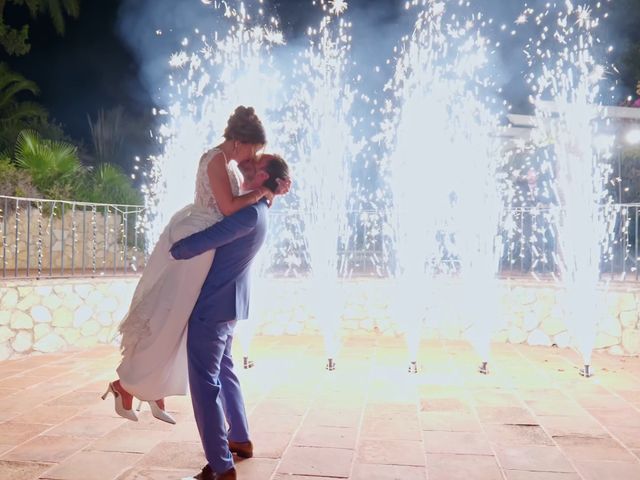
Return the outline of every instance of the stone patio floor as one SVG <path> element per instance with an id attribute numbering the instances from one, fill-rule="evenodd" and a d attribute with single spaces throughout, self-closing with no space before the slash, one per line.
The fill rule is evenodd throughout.
<path id="1" fill-rule="evenodd" d="M 318 480 L 334 478 L 357 480 L 471 479 L 550 480 L 599 479 L 640 480 L 640 359 L 595 355 L 596 376 L 587 380 L 578 376 L 578 356 L 569 350 L 495 344 L 491 375 L 475 374 L 477 360 L 470 346 L 461 342 L 431 341 L 421 344 L 420 374 L 408 374 L 403 340 L 371 336 L 345 339 L 336 372 L 325 372 L 322 338 L 290 337 L 256 337 L 251 353 L 257 367 L 241 372 L 256 457 L 237 462 L 238 478 L 254 480 Z M 157 421 L 145 410 L 136 424 L 114 415 L 112 402 L 99 399 L 120 358 L 117 348 L 103 346 L 84 351 L 30 357 L 0 362 L 0 480 L 36 479 L 87 480 L 178 479 L 196 474 L 205 463 L 188 398 L 170 398 L 167 405 L 179 422 L 174 426 Z"/>

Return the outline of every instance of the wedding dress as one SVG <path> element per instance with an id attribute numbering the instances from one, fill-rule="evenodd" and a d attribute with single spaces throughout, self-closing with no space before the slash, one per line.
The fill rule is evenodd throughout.
<path id="1" fill-rule="evenodd" d="M 123 358 L 117 370 L 121 384 L 130 393 L 141 400 L 151 401 L 174 395 L 183 395 L 187 393 L 188 381 L 186 342 L 188 321 L 214 257 L 215 251 L 208 251 L 189 260 L 172 260 L 169 251 L 173 243 L 185 237 L 209 227 L 223 218 L 211 189 L 207 172 L 208 164 L 221 150 L 213 149 L 203 155 L 198 167 L 194 202 L 179 211 L 172 217 L 153 250 L 134 293 L 129 310 L 119 327 L 122 337 L 121 346 Z M 239 196 L 242 177 L 234 161 L 226 165 L 233 196 Z"/>

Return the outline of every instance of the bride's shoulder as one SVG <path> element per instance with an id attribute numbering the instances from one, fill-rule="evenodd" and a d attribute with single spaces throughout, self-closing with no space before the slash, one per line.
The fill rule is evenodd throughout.
<path id="1" fill-rule="evenodd" d="M 221 153 L 221 150 L 215 147 L 204 152 L 201 157 L 201 161 L 205 161 L 203 160 L 209 161 L 211 160 Z"/>

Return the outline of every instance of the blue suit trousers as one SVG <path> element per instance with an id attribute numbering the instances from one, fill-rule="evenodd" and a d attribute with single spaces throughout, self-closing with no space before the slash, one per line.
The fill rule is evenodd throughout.
<path id="1" fill-rule="evenodd" d="M 231 351 L 235 321 L 215 323 L 193 318 L 189 322 L 187 343 L 189 380 L 195 417 L 207 461 L 212 470 L 221 474 L 234 466 L 233 458 L 228 447 L 228 439 L 238 442 L 249 442 L 248 425 L 243 398 L 238 378 L 234 372 Z"/>

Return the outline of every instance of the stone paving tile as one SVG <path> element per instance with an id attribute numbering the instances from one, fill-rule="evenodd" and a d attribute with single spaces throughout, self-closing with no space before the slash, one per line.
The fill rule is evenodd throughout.
<path id="1" fill-rule="evenodd" d="M 606 427 L 613 426 L 631 426 L 640 428 L 640 412 L 629 405 L 627 405 L 623 408 L 616 409 L 604 408 L 600 408 L 596 409 L 592 408 L 588 409 L 590 414 L 592 415 Z"/>
<path id="2" fill-rule="evenodd" d="M 334 480 L 339 477 L 310 476 L 304 475 L 296 475 L 284 473 L 276 473 L 272 480 Z"/>
<path id="3" fill-rule="evenodd" d="M 117 480 L 169 480 L 190 479 L 196 474 L 200 471 L 189 470 L 169 469 L 151 468 L 153 467 L 137 468 L 134 467 L 117 477 Z"/>
<path id="4" fill-rule="evenodd" d="M 46 403 L 49 405 L 53 405 L 76 406 L 86 407 L 101 401 L 100 397 L 93 392 L 73 391 L 67 394 L 65 394 Z"/>
<path id="5" fill-rule="evenodd" d="M 616 438 L 630 449 L 640 449 L 640 427 L 628 426 L 613 426 L 608 428 L 612 436 Z"/>
<path id="6" fill-rule="evenodd" d="M 139 461 L 142 456 L 138 454 L 128 454 L 116 452 L 112 452 L 82 451 L 43 473 L 40 478 L 44 479 L 63 480 L 111 480 L 116 478 Z"/>
<path id="7" fill-rule="evenodd" d="M 138 413 L 137 411 L 138 421 L 132 421 L 119 417 L 113 417 L 122 421 L 122 423 L 125 427 L 133 432 L 137 430 L 142 430 L 146 431 L 150 430 L 167 431 L 171 431 L 174 429 L 174 425 L 168 423 L 157 419 L 148 411 L 143 411 Z M 181 420 L 181 416 L 175 415 L 175 418 L 177 422 Z M 188 420 L 193 421 L 193 417 L 192 414 Z"/>
<path id="8" fill-rule="evenodd" d="M 17 388 L 22 389 L 30 387 L 42 383 L 46 383 L 48 379 L 46 376 L 18 375 L 14 375 L 16 376 L 6 378 L 0 381 L 0 388 Z"/>
<path id="9" fill-rule="evenodd" d="M 169 435 L 172 441 L 179 442 L 191 442 L 200 443 L 200 437 L 195 421 L 182 419 L 169 431 L 155 431 L 159 435 Z"/>
<path id="10" fill-rule="evenodd" d="M 22 444 L 0 457 L 4 460 L 10 460 L 39 462 L 58 463 L 80 450 L 88 444 L 89 440 L 83 438 L 73 437 L 66 437 L 42 435 L 34 438 Z"/>
<path id="11" fill-rule="evenodd" d="M 116 452 L 129 453 L 147 453 L 152 450 L 155 446 L 164 440 L 169 436 L 169 432 L 161 431 L 143 430 L 139 430 L 132 434 L 131 430 L 122 427 L 118 427 L 107 434 L 97 439 L 87 446 L 86 450 L 92 450 Z M 176 442 L 180 440 L 171 435 L 171 440 Z"/>
<path id="12" fill-rule="evenodd" d="M 450 412 L 420 412 L 419 417 L 422 430 L 435 431 L 451 431 L 474 432 L 481 431 L 482 427 L 475 415 L 463 412 L 462 413 Z"/>
<path id="13" fill-rule="evenodd" d="M 51 467 L 51 464 L 45 464 L 29 462 L 5 461 L 0 459 L 0 478 L 3 480 L 32 480 L 40 477 L 38 476 Z"/>
<path id="14" fill-rule="evenodd" d="M 482 423 L 495 424 L 519 424 L 536 425 L 539 423 L 530 412 L 524 408 L 503 406 L 499 407 L 478 406 L 477 409 L 479 419 Z"/>
<path id="15" fill-rule="evenodd" d="M 297 446 L 326 447 L 349 449 L 355 449 L 356 444 L 357 432 L 356 428 L 330 427 L 317 426 L 315 427 L 304 427 L 300 429 L 294 439 L 293 444 Z"/>
<path id="16" fill-rule="evenodd" d="M 281 458 L 292 439 L 292 434 L 286 433 L 260 432 L 251 429 L 251 439 L 254 446 L 254 457 L 261 458 L 271 458 L 276 459 Z"/>
<path id="17" fill-rule="evenodd" d="M 357 409 L 325 408 L 312 408 L 307 415 L 304 421 L 304 426 L 321 426 L 334 427 L 355 428 L 359 425 L 361 416 L 361 410 Z"/>
<path id="18" fill-rule="evenodd" d="M 505 473 L 507 480 L 581 480 L 581 477 L 576 473 L 541 472 L 522 471 L 514 470 L 506 470 Z"/>
<path id="19" fill-rule="evenodd" d="M 278 400 L 266 399 L 261 401 L 252 412 L 252 415 L 260 417 L 279 415 L 283 416 L 285 415 L 302 416 L 308 408 L 308 404 L 299 402 L 291 399 L 280 399 Z"/>
<path id="20" fill-rule="evenodd" d="M 603 427 L 594 419 L 588 416 L 538 416 L 538 420 L 547 433 L 553 437 L 560 436 L 569 436 L 574 435 L 591 437 L 595 436 L 604 437 L 609 437 L 609 435 Z"/>
<path id="21" fill-rule="evenodd" d="M 1 399 L 8 396 L 20 391 L 22 389 L 12 387 L 10 388 L 0 388 L 0 399 Z"/>
<path id="22" fill-rule="evenodd" d="M 427 453 L 473 454 L 474 455 L 494 455 L 486 436 L 480 432 L 446 432 L 424 431 L 424 448 Z"/>
<path id="23" fill-rule="evenodd" d="M 33 409 L 16 417 L 12 418 L 12 422 L 23 423 L 31 423 L 51 425 L 55 425 L 69 419 L 83 410 L 81 407 L 54 405 L 41 405 Z"/>
<path id="24" fill-rule="evenodd" d="M 185 442 L 161 442 L 154 447 L 149 453 L 145 454 L 140 462 L 139 466 L 150 467 L 156 467 L 170 469 L 193 469 L 197 474 L 206 463 L 203 450 L 200 444 Z"/>
<path id="25" fill-rule="evenodd" d="M 495 449 L 502 468 L 510 470 L 544 471 L 551 472 L 574 472 L 573 468 L 568 461 L 559 448 L 552 446 L 524 446 L 520 447 L 499 447 Z"/>
<path id="26" fill-rule="evenodd" d="M 398 418 L 384 418 L 366 416 L 363 421 L 361 433 L 363 437 L 385 439 L 408 440 L 419 441 L 421 433 L 420 426 L 417 415 L 409 416 L 404 415 Z"/>
<path id="27" fill-rule="evenodd" d="M 419 467 L 392 465 L 366 464 L 355 464 L 353 470 L 350 480 L 424 480 L 426 477 L 426 471 L 424 467 Z"/>
<path id="28" fill-rule="evenodd" d="M 578 471 L 585 480 L 636 480 L 640 478 L 640 463 L 612 462 L 592 462 L 587 461 L 576 463 Z"/>
<path id="29" fill-rule="evenodd" d="M 637 469 L 640 464 L 640 359 L 596 356 L 600 374 L 591 381 L 577 376 L 578 359 L 573 352 L 496 344 L 493 372 L 487 377 L 475 373 L 476 354 L 464 342 L 428 341 L 421 346 L 419 360 L 424 369 L 416 376 L 406 374 L 404 339 L 369 336 L 347 340 L 350 351 L 345 351 L 335 372 L 325 372 L 322 339 L 309 337 L 256 337 L 252 352 L 257 368 L 239 372 L 247 401 L 255 458 L 237 461 L 240 480 L 325 480 L 330 478 L 371 479 L 436 479 L 576 480 L 640 478 Z M 175 426 L 153 419 L 146 405 L 138 423 L 122 419 L 113 412 L 113 401 L 99 400 L 119 360 L 119 352 L 112 346 L 64 354 L 24 358 L 0 364 L 0 479 L 92 479 L 88 464 L 109 465 L 101 480 L 164 480 L 181 478 L 198 473 L 205 462 L 188 397 L 169 398 L 166 405 L 179 422 Z M 42 440 L 52 436 L 58 443 Z M 497 460 L 506 470 L 501 474 Z"/>
<path id="30" fill-rule="evenodd" d="M 253 458 L 248 460 L 236 459 L 236 469 L 238 478 L 250 480 L 270 480 L 274 473 L 278 464 L 278 461 L 274 459 L 260 458 Z"/>
<path id="31" fill-rule="evenodd" d="M 464 412 L 471 412 L 471 407 L 467 401 L 458 399 L 454 397 L 450 398 L 439 398 L 421 399 L 420 404 L 420 412 L 450 412 L 452 411 L 461 413 Z"/>
<path id="32" fill-rule="evenodd" d="M 48 435 L 76 436 L 81 437 L 98 438 L 103 436 L 123 424 L 127 420 L 120 418 L 115 418 L 100 416 L 79 415 L 63 422 L 47 431 Z"/>
<path id="33" fill-rule="evenodd" d="M 461 455 L 449 454 L 427 454 L 427 472 L 429 480 L 501 480 L 503 477 L 494 456 Z"/>
<path id="34" fill-rule="evenodd" d="M 493 444 L 504 446 L 546 445 L 553 445 L 553 441 L 540 426 L 532 425 L 500 425 L 496 424 L 492 425 L 487 424 L 484 428 L 488 438 Z"/>
<path id="35" fill-rule="evenodd" d="M 290 434 L 297 430 L 303 418 L 299 416 L 279 415 L 275 415 L 264 417 L 259 417 L 249 414 L 249 424 L 253 432 L 289 433 Z"/>
<path id="36" fill-rule="evenodd" d="M 362 439 L 357 450 L 357 460 L 359 463 L 380 464 L 406 465 L 411 466 L 425 466 L 425 457 L 422 442 L 414 441 L 386 440 Z"/>
<path id="37" fill-rule="evenodd" d="M 10 450 L 16 447 L 13 445 L 0 444 L 0 456 L 9 450 Z"/>
<path id="38" fill-rule="evenodd" d="M 587 437 L 566 436 L 554 438 L 557 443 L 567 457 L 575 461 L 581 460 L 604 461 L 613 461 L 632 462 L 635 460 L 634 456 L 617 442 L 611 438 Z"/>
<path id="39" fill-rule="evenodd" d="M 50 425 L 38 424 L 27 424 L 11 422 L 0 423 L 0 444 L 13 445 L 17 445 L 41 433 L 50 428 Z"/>
<path id="40" fill-rule="evenodd" d="M 293 446 L 286 451 L 278 468 L 278 473 L 284 473 L 300 475 L 336 477 L 341 478 L 348 478 L 349 476 L 354 455 L 354 451 L 343 449 Z"/>

